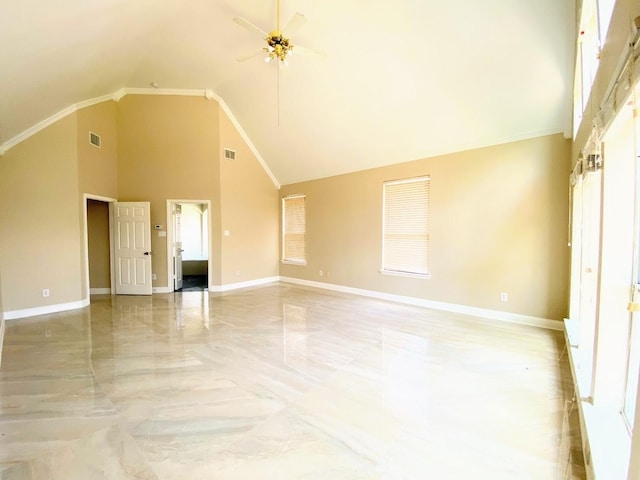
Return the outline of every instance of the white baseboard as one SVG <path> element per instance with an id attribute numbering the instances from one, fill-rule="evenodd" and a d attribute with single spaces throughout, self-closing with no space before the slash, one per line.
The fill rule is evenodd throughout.
<path id="1" fill-rule="evenodd" d="M 6 320 L 10 320 L 60 312 L 82 308 L 89 305 L 89 298 L 80 301 L 57 304 L 31 308 L 4 312 L 4 317 Z"/>
<path id="2" fill-rule="evenodd" d="M 90 293 L 91 295 L 104 294 L 111 294 L 111 289 L 109 288 L 90 288 Z"/>
<path id="3" fill-rule="evenodd" d="M 0 313 L 0 365 L 1 367 L 2 356 L 2 352 L 3 344 L 5 329 L 5 319 L 4 314 L 1 310 Z"/>
<path id="4" fill-rule="evenodd" d="M 539 327 L 549 329 L 562 331 L 564 328 L 563 322 L 549 319 L 481 308 L 463 305 L 441 302 L 413 297 L 399 295 L 320 282 L 304 280 L 290 277 L 280 277 L 280 281 L 284 282 L 330 290 L 386 300 L 412 305 L 474 316 L 513 323 Z"/>
<path id="5" fill-rule="evenodd" d="M 153 293 L 171 293 L 174 291 L 173 288 L 166 286 L 168 287 L 153 287 L 152 292 Z"/>
<path id="6" fill-rule="evenodd" d="M 269 277 L 247 281 L 230 284 L 220 285 L 213 285 L 209 286 L 209 291 L 214 292 L 225 292 L 238 289 L 256 286 L 264 285 L 270 283 L 278 282 L 281 278 L 277 276 Z"/>

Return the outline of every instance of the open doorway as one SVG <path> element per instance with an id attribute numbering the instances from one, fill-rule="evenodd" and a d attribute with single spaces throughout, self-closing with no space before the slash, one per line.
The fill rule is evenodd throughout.
<path id="1" fill-rule="evenodd" d="M 87 300 L 91 294 L 113 294 L 113 257 L 110 224 L 110 206 L 115 199 L 86 194 L 84 198 L 85 228 L 85 280 Z"/>
<path id="2" fill-rule="evenodd" d="M 210 266 L 210 201 L 194 200 L 168 200 L 168 246 L 169 286 L 172 291 L 201 291 L 208 290 Z"/>

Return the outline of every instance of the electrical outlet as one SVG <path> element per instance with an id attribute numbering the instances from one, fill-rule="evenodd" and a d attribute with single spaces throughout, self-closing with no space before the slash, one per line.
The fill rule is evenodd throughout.
<path id="1" fill-rule="evenodd" d="M 507 302 L 508 300 L 508 294 L 504 292 L 503 291 L 500 295 L 500 301 L 503 302 Z"/>
<path id="2" fill-rule="evenodd" d="M 240 270 L 236 270 L 235 272 L 235 276 L 238 276 L 236 277 L 240 276 Z"/>
<path id="3" fill-rule="evenodd" d="M 50 293 L 49 289 L 43 289 L 42 292 L 42 296 L 45 297 L 49 297 Z"/>
<path id="4" fill-rule="evenodd" d="M 154 272 L 152 275 L 152 280 L 156 280 L 157 278 L 156 274 Z"/>
<path id="5" fill-rule="evenodd" d="M 324 274 L 323 270 L 319 270 L 319 276 L 321 276 L 321 278 Z"/>

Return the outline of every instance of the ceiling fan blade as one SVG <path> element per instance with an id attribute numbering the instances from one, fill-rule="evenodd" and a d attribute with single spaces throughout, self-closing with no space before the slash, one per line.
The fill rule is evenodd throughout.
<path id="1" fill-rule="evenodd" d="M 309 56 L 314 56 L 324 58 L 328 57 L 326 53 L 318 50 L 307 47 L 302 46 L 295 44 L 292 51 L 294 55 Z"/>
<path id="2" fill-rule="evenodd" d="M 284 28 L 283 28 L 282 32 L 288 35 L 290 35 L 298 31 L 305 24 L 307 20 L 305 16 L 301 13 L 297 12 L 290 20 Z"/>
<path id="3" fill-rule="evenodd" d="M 235 23 L 249 30 L 252 30 L 257 32 L 261 34 L 263 38 L 265 38 L 269 35 L 261 29 L 242 17 L 234 17 L 233 20 Z"/>
<path id="4" fill-rule="evenodd" d="M 248 60 L 257 56 L 261 54 L 265 54 L 264 49 L 261 49 L 254 52 L 244 55 L 235 58 L 238 62 L 242 62 Z"/>

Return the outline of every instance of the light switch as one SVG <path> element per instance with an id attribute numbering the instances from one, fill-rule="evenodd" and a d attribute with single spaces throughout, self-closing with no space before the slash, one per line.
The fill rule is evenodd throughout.
<path id="1" fill-rule="evenodd" d="M 158 236 L 161 237 L 165 237 L 167 236 L 167 232 L 165 231 L 158 231 Z"/>

